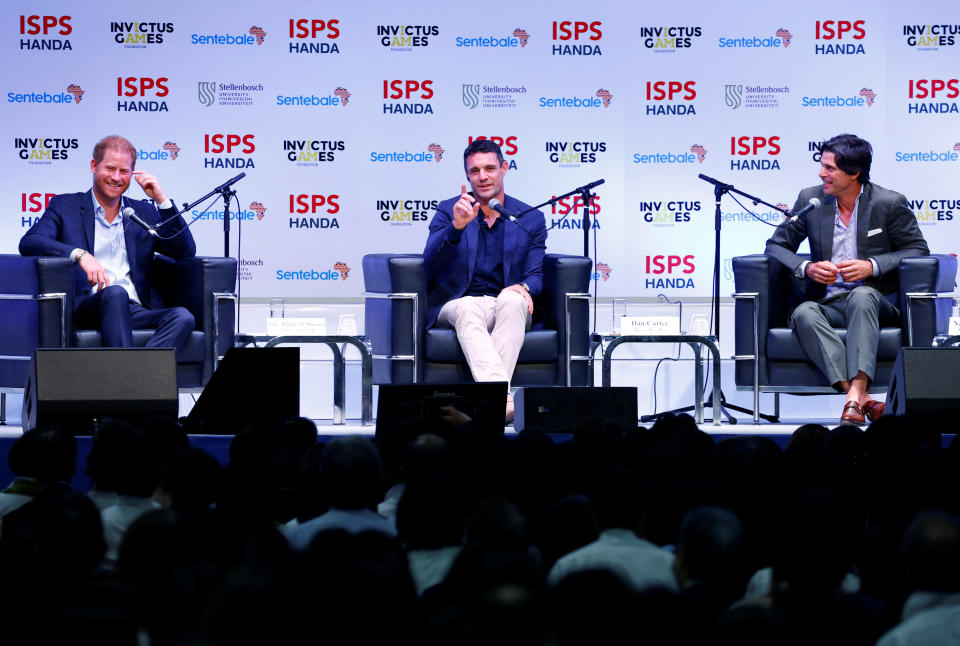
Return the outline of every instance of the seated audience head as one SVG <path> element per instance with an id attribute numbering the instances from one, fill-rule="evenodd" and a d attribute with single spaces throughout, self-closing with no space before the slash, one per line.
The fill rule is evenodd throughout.
<path id="1" fill-rule="evenodd" d="M 740 586 L 740 594 L 745 583 L 743 530 L 739 519 L 728 510 L 718 507 L 700 507 L 687 513 L 680 527 L 674 570 L 680 587 L 697 582 L 702 582 L 715 587 Z"/>
<path id="2" fill-rule="evenodd" d="M 26 432 L 13 443 L 8 454 L 8 464 L 13 475 L 37 479 L 43 485 L 59 482 L 67 483 L 72 479 L 75 472 L 78 447 L 76 440 L 71 434 L 57 427 L 37 427 Z"/>
<path id="3" fill-rule="evenodd" d="M 384 490 L 384 476 L 381 461 L 376 448 L 370 440 L 359 436 L 335 438 L 325 446 L 321 453 L 318 467 L 317 484 L 320 493 L 333 508 L 351 510 L 367 508 L 374 509 L 383 498 Z"/>
<path id="4" fill-rule="evenodd" d="M 94 489 L 101 491 L 114 491 L 121 495 L 148 497 L 152 495 L 159 477 L 159 468 L 150 452 L 142 431 L 124 421 L 112 420 L 104 423 L 94 436 L 87 459 L 87 472 Z"/>
<path id="5" fill-rule="evenodd" d="M 913 589 L 934 592 L 960 592 L 960 519 L 942 512 L 925 512 L 918 515 L 906 531 L 902 549 L 909 579 Z"/>

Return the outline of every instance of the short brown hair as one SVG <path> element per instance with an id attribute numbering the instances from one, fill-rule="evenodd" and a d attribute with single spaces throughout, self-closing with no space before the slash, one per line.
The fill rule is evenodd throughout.
<path id="1" fill-rule="evenodd" d="M 131 169 L 135 168 L 137 157 L 137 151 L 133 144 L 123 137 L 116 135 L 109 135 L 98 141 L 93 150 L 93 161 L 98 164 L 103 160 L 105 152 L 108 148 L 131 154 Z"/>

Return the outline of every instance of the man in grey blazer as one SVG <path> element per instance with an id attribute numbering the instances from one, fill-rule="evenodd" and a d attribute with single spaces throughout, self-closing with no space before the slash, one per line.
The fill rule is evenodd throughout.
<path id="1" fill-rule="evenodd" d="M 882 415 L 884 404 L 869 398 L 869 387 L 874 375 L 880 325 L 898 322 L 900 313 L 887 297 L 898 289 L 898 265 L 902 258 L 929 254 L 928 247 L 905 197 L 869 182 L 872 150 L 868 142 L 851 134 L 841 134 L 824 143 L 821 150 L 820 185 L 802 190 L 793 209 L 795 213 L 816 198 L 820 204 L 805 214 L 790 218 L 779 227 L 767 242 L 765 253 L 777 259 L 792 271 L 798 280 L 806 279 L 806 299 L 791 314 L 790 325 L 796 330 L 804 350 L 837 390 L 848 394 L 840 421 L 861 424 Z M 795 253 L 804 238 L 809 240 L 811 260 L 803 260 Z M 847 327 L 846 346 L 836 331 L 837 327 Z"/>

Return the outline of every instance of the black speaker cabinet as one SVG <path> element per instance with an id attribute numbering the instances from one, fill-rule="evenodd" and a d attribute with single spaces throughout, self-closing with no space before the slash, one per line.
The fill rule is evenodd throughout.
<path id="1" fill-rule="evenodd" d="M 272 348 L 230 348 L 223 358 L 186 419 L 185 426 L 189 434 L 234 434 L 244 427 L 254 425 L 270 425 L 299 415 L 300 392 L 299 347 L 276 347 Z"/>
<path id="2" fill-rule="evenodd" d="M 168 348 L 68 348 L 64 349 L 36 349 L 33 355 L 24 394 L 22 420 L 24 431 L 42 424 L 59 424 L 79 434 L 91 432 L 93 421 L 108 418 L 120 418 L 136 424 L 156 415 L 176 419 L 178 411 L 175 352 Z"/>
<path id="3" fill-rule="evenodd" d="M 960 348 L 906 347 L 901 350 L 895 362 L 889 385 L 884 415 L 934 416 L 943 424 L 955 431 L 960 421 Z"/>
<path id="4" fill-rule="evenodd" d="M 597 418 L 617 424 L 624 428 L 635 429 L 638 423 L 637 404 L 637 391 L 635 387 L 592 388 L 588 387 L 525 387 L 516 392 L 514 401 L 515 409 L 514 429 L 518 432 L 529 426 L 538 427 L 547 433 L 572 433 L 579 424 Z"/>

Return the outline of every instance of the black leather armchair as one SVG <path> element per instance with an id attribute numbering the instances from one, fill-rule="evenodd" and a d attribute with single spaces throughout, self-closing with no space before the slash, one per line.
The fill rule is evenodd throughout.
<path id="1" fill-rule="evenodd" d="M 43 257 L 22 257 L 18 255 L 0 255 L 0 319 L 3 329 L 0 339 L 0 392 L 21 392 L 24 386 L 31 355 L 35 347 L 99 347 L 101 343 L 99 330 L 75 330 L 73 326 L 74 294 L 74 266 L 68 259 Z M 237 260 L 212 257 L 196 257 L 175 261 L 157 254 L 154 258 L 154 282 L 166 306 L 184 306 L 196 318 L 196 328 L 178 360 L 177 371 L 178 387 L 187 390 L 200 390 L 210 377 L 218 360 L 233 343 L 235 313 Z M 135 330 L 134 346 L 143 346 L 152 334 L 152 330 Z"/>
<path id="2" fill-rule="evenodd" d="M 804 300 L 804 281 L 798 280 L 776 259 L 759 254 L 732 258 L 735 286 L 735 382 L 738 390 L 752 390 L 754 394 L 754 411 L 758 409 L 760 392 L 776 392 L 775 406 L 779 415 L 779 394 L 836 394 L 821 371 L 806 357 L 795 331 L 788 326 L 788 319 L 794 308 Z M 953 292 L 958 258 L 948 255 L 931 255 L 904 259 L 899 266 L 900 284 L 895 303 L 901 314 L 900 325 L 881 329 L 874 386 L 877 391 L 883 391 L 889 382 L 894 362 L 900 349 L 905 346 L 930 346 L 937 332 L 946 330 L 952 299 L 936 296 Z M 845 338 L 846 330 L 840 329 L 841 338 Z"/>
<path id="3" fill-rule="evenodd" d="M 374 383 L 380 384 L 472 382 L 472 376 L 453 329 L 426 329 L 426 283 L 421 254 L 369 254 L 362 259 L 365 290 L 365 333 L 372 343 Z M 587 257 L 547 254 L 544 259 L 544 290 L 536 302 L 532 329 L 527 332 L 519 357 L 512 383 L 517 386 L 588 385 L 589 380 L 588 362 L 576 357 L 587 357 L 589 337 L 589 303 L 588 292 L 592 263 Z"/>

